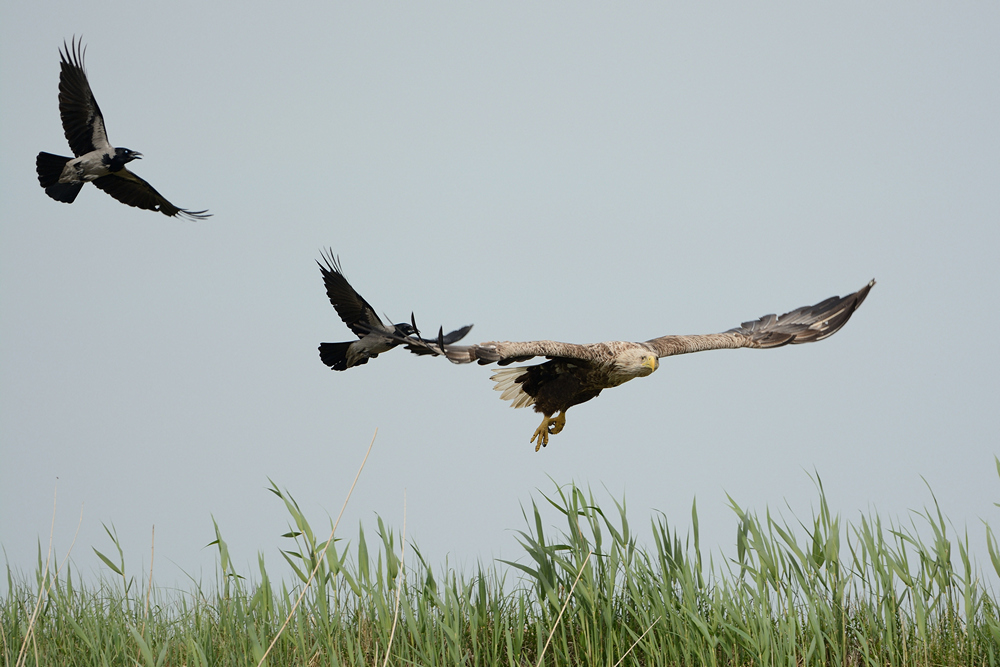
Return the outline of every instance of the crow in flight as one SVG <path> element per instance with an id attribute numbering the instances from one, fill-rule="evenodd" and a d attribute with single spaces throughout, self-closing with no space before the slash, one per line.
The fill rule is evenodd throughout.
<path id="1" fill-rule="evenodd" d="M 357 292 L 350 285 L 343 274 L 338 260 L 331 252 L 323 257 L 324 262 L 318 262 L 324 281 L 328 298 L 345 324 L 358 336 L 359 340 L 355 341 L 334 343 L 321 343 L 319 347 L 320 358 L 327 366 L 339 371 L 366 363 L 370 359 L 405 342 L 419 342 L 425 344 L 432 342 L 409 337 L 416 329 L 409 323 L 386 325 L 381 321 L 370 304 Z M 472 324 L 446 334 L 440 334 L 435 342 L 443 345 L 457 342 L 471 330 Z"/>
<path id="2" fill-rule="evenodd" d="M 61 50 L 59 97 L 60 113 L 65 135 L 75 156 L 71 158 L 40 152 L 36 159 L 36 170 L 40 184 L 51 198 L 64 203 L 72 203 L 85 183 L 90 182 L 122 203 L 143 209 L 158 211 L 169 216 L 179 216 L 190 219 L 203 219 L 211 216 L 205 211 L 190 211 L 174 206 L 144 180 L 124 167 L 128 162 L 142 157 L 141 153 L 125 148 L 114 148 L 108 140 L 103 116 L 89 85 L 83 64 L 85 50 L 74 38 L 72 45 Z"/>

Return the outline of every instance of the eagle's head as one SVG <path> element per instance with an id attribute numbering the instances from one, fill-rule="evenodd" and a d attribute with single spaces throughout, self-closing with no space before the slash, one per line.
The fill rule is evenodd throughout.
<path id="1" fill-rule="evenodd" d="M 623 350 L 615 355 L 612 374 L 621 383 L 637 377 L 644 377 L 649 375 L 659 367 L 658 356 L 653 352 L 642 347 L 635 347 Z"/>
<path id="2" fill-rule="evenodd" d="M 654 353 L 646 352 L 638 359 L 637 366 L 634 366 L 636 375 L 640 377 L 648 376 L 657 369 L 659 365 L 658 358 Z"/>

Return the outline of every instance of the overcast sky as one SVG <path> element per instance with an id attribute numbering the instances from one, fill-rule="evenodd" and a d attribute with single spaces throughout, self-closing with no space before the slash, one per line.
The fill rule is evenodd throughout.
<path id="1" fill-rule="evenodd" d="M 37 541 L 48 544 L 54 490 L 59 489 L 54 545 L 64 555 L 83 516 L 72 559 L 84 573 L 103 571 L 91 548 L 114 551 L 101 525 L 115 525 L 133 574 L 148 566 L 151 528 L 156 528 L 156 578 L 165 584 L 214 571 L 213 516 L 239 565 L 253 569 L 260 551 L 278 575 L 287 516 L 267 479 L 290 491 L 319 531 L 336 515 L 376 428 L 377 440 L 341 527 L 352 541 L 360 521 L 374 534 L 377 515 L 399 530 L 406 498 L 406 530 L 432 565 L 465 565 L 520 555 L 521 508 L 562 482 L 590 486 L 603 502 L 624 497 L 641 542 L 656 510 L 684 532 L 697 496 L 703 545 L 733 552 L 736 523 L 725 494 L 749 508 L 810 516 L 817 495 L 809 474 L 819 473 L 833 509 L 850 521 L 871 510 L 901 521 L 936 498 L 957 529 L 968 527 L 977 557 L 987 563 L 981 519 L 1000 530 L 1000 485 L 993 459 L 1000 450 L 1000 39 L 1000 6 L 994 3 L 805 5 L 526 3 L 5 3 L 0 8 L 0 540 L 8 564 L 33 570 Z M 329 246 L 355 288 L 394 322 L 415 314 L 426 329 L 476 324 L 468 341 L 550 339 L 583 342 L 723 331 L 744 321 L 879 283 L 845 329 L 821 343 L 762 351 L 717 351 L 666 359 L 658 371 L 572 409 L 565 429 L 539 454 L 528 441 L 541 416 L 500 401 L 485 369 L 395 351 L 349 372 L 331 372 L 318 359 L 318 343 L 352 338 L 327 301 L 316 259 Z M 69 154 L 58 114 L 59 46 L 74 35 L 84 37 L 88 75 L 114 144 L 145 153 L 132 167 L 177 206 L 212 211 L 214 218 L 192 223 L 124 206 L 88 185 L 71 206 L 47 198 L 33 172 L 37 151 Z"/>

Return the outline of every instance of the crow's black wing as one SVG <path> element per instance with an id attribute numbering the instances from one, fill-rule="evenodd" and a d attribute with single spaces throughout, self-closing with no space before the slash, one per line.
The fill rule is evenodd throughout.
<path id="1" fill-rule="evenodd" d="M 75 156 L 79 157 L 100 148 L 109 148 L 110 144 L 107 137 L 103 116 L 91 90 L 84 68 L 84 57 L 85 49 L 74 38 L 70 46 L 65 44 L 60 52 L 61 60 L 60 65 L 59 102 L 60 114 L 65 136 Z"/>
<path id="2" fill-rule="evenodd" d="M 172 204 L 153 188 L 150 184 L 127 169 L 123 168 L 117 172 L 93 180 L 94 185 L 122 203 L 147 210 L 158 211 L 168 216 L 178 216 L 192 220 L 200 220 L 212 216 L 204 210 L 198 211 L 191 211 L 179 208 Z"/>
<path id="3" fill-rule="evenodd" d="M 453 331 L 448 334 L 439 337 L 441 342 L 446 345 L 455 343 L 465 337 L 472 329 L 473 325 L 468 325 Z"/>
<path id="4" fill-rule="evenodd" d="M 451 345 L 465 337 L 473 327 L 473 325 L 467 325 L 443 335 L 443 328 L 440 328 L 437 338 L 431 339 L 421 337 L 418 330 L 416 335 L 408 337 L 396 337 L 397 343 L 404 343 L 407 350 L 417 355 L 439 355 L 444 353 L 445 346 Z"/>
<path id="5" fill-rule="evenodd" d="M 324 262 L 318 262 L 324 281 L 328 298 L 345 324 L 361 339 L 371 332 L 387 333 L 394 330 L 390 327 L 386 327 L 377 315 L 372 307 L 348 282 L 342 271 L 338 258 L 329 249 L 328 254 L 322 254 Z"/>

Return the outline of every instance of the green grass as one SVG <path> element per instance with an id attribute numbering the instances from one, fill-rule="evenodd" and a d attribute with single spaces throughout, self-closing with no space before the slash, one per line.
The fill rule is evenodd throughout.
<path id="1" fill-rule="evenodd" d="M 553 533 L 534 502 L 517 537 L 524 550 L 518 561 L 490 563 L 469 574 L 430 566 L 412 544 L 379 520 L 374 541 L 361 528 L 355 538 L 326 546 L 286 491 L 270 489 L 285 502 L 292 524 L 279 575 L 272 578 L 259 556 L 259 572 L 238 574 L 217 526 L 215 543 L 220 557 L 215 583 L 183 593 L 155 588 L 146 575 L 128 576 L 120 549 L 111 557 L 98 551 L 109 572 L 99 583 L 81 585 L 68 565 L 54 575 L 55 563 L 40 556 L 34 577 L 20 577 L 7 568 L 8 594 L 0 603 L 4 665 L 258 665 L 276 636 L 263 665 L 383 665 L 419 665 L 817 665 L 1000 665 L 1000 612 L 997 598 L 968 551 L 968 535 L 956 535 L 937 507 L 919 512 L 905 525 L 870 515 L 848 524 L 830 510 L 818 479 L 819 508 L 811 519 L 791 524 L 729 502 L 739 521 L 734 555 L 705 558 L 700 546 L 697 510 L 691 507 L 692 532 L 682 537 L 663 514 L 652 517 L 652 544 L 639 545 L 622 504 L 600 508 L 590 493 L 573 485 L 558 487 L 539 501 L 562 515 L 563 528 Z M 989 525 L 985 527 L 990 567 L 1000 576 L 1000 551 Z"/>

